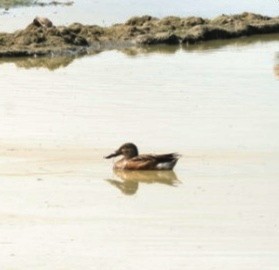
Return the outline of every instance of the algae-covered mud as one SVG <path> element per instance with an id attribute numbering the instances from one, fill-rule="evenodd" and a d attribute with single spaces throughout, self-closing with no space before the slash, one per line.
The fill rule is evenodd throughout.
<path id="1" fill-rule="evenodd" d="M 229 39 L 261 34 L 279 33 L 279 17 L 270 17 L 246 12 L 238 15 L 224 15 L 211 19 L 206 19 L 199 17 L 189 17 L 183 18 L 170 16 L 160 19 L 150 16 L 133 17 L 123 24 L 116 24 L 109 27 L 103 27 L 95 25 L 85 25 L 78 23 L 74 23 L 67 26 L 55 26 L 55 24 L 46 18 L 36 17 L 34 21 L 23 30 L 19 30 L 13 33 L 0 33 L 0 57 L 38 56 L 49 55 L 82 54 L 93 53 L 107 49 L 112 49 L 164 44 L 173 45 L 186 44 L 184 45 L 194 44 L 210 40 Z"/>
<path id="2" fill-rule="evenodd" d="M 60 5 L 72 5 L 73 3 L 73 1 L 47 1 L 29 0 L 5 0 L 0 2 L 0 8 L 4 8 L 7 9 L 16 7 L 31 6 L 43 6 Z"/>

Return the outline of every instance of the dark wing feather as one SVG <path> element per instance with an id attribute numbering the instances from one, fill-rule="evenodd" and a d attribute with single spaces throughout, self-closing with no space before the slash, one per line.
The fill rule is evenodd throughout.
<path id="1" fill-rule="evenodd" d="M 128 164 L 126 165 L 126 169 L 144 169 L 142 170 L 155 169 L 157 165 L 157 164 L 162 163 L 172 162 L 174 165 L 180 156 L 178 154 L 174 153 L 169 153 L 171 154 L 153 155 L 140 155 L 133 158 L 129 160 Z"/>
<path id="2" fill-rule="evenodd" d="M 151 155 L 141 155 L 134 157 L 131 159 L 129 161 L 126 166 L 126 169 L 139 170 L 145 170 L 154 169 L 155 165 L 156 167 L 157 162 L 155 157 Z"/>
<path id="3" fill-rule="evenodd" d="M 179 160 L 177 159 L 181 156 L 179 154 L 175 153 L 171 153 L 167 154 L 157 155 L 152 156 L 158 161 L 158 163 L 170 162 L 175 160 Z"/>

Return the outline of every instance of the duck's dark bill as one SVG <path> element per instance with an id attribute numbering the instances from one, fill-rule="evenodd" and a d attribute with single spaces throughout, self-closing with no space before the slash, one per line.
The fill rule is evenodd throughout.
<path id="1" fill-rule="evenodd" d="M 113 153 L 109 155 L 104 157 L 104 158 L 109 159 L 113 157 L 115 157 L 119 155 L 119 153 Z"/>

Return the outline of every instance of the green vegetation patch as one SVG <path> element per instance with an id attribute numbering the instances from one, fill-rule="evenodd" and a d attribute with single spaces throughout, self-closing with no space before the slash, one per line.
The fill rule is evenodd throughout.
<path id="1" fill-rule="evenodd" d="M 33 5 L 35 1 L 33 0 L 4 0 L 0 1 L 0 7 L 3 8 L 10 8 L 20 6 L 29 6 Z"/>
<path id="2" fill-rule="evenodd" d="M 0 8 L 10 9 L 11 8 L 25 6 L 50 6 L 57 5 L 68 6 L 73 4 L 75 2 L 71 1 L 52 1 L 26 0 L 0 0 Z"/>

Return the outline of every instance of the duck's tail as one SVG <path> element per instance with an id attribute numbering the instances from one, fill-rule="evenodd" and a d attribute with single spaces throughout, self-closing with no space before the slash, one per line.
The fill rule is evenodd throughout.
<path id="1" fill-rule="evenodd" d="M 157 169 L 164 170 L 172 170 L 173 168 L 176 164 L 178 160 L 178 159 L 182 156 L 177 153 L 168 153 L 170 154 L 157 155 L 156 158 L 157 162 L 158 160 L 157 166 L 156 164 Z"/>

